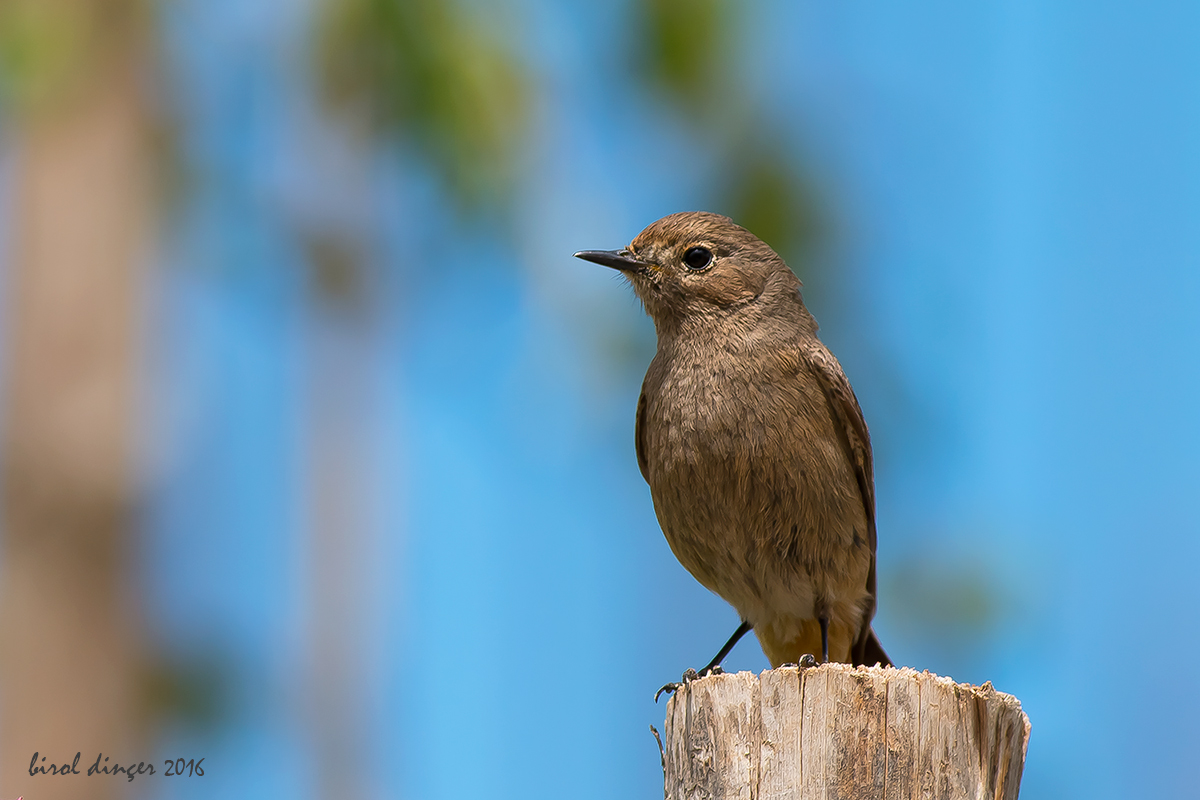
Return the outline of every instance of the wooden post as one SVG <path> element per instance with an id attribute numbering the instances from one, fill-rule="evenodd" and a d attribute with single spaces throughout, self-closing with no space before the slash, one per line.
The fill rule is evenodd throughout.
<path id="1" fill-rule="evenodd" d="M 742 798 L 749 800 L 808 800 L 816 798 L 978 800 L 1016 800 L 1031 726 L 1016 697 L 995 691 L 989 682 L 979 688 L 915 670 L 828 664 L 805 669 L 791 667 L 765 671 L 759 677 L 747 672 L 706 677 L 681 688 L 668 702 L 664 746 L 665 797 L 669 800 L 706 800 L 710 798 Z"/>

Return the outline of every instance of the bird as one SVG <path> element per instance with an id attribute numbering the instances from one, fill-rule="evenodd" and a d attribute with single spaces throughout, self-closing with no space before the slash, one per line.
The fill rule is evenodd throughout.
<path id="1" fill-rule="evenodd" d="M 658 523 L 674 555 L 698 582 L 733 605 L 742 622 L 710 663 L 693 676 L 719 672 L 721 662 L 746 632 L 753 630 L 771 666 L 834 661 L 859 665 L 892 665 L 870 625 L 876 610 L 876 544 L 875 499 L 871 443 L 861 408 L 838 360 L 817 336 L 818 325 L 802 300 L 800 280 L 771 246 L 726 216 L 702 211 L 671 214 L 650 224 L 624 249 L 579 251 L 574 256 L 623 273 L 654 323 L 658 348 L 648 367 L 636 408 L 635 449 L 639 470 L 649 486 Z"/>

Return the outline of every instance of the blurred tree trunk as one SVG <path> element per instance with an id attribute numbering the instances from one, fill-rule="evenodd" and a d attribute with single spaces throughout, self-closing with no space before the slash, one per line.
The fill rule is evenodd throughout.
<path id="1" fill-rule="evenodd" d="M 79 0 L 43 6 L 53 23 L 90 37 L 70 79 L 23 109 L 15 126 L 17 163 L 10 242 L 4 243 L 9 269 L 4 318 L 8 348 L 3 409 L 0 590 L 0 798 L 122 797 L 131 785 L 124 778 L 28 776 L 33 751 L 60 765 L 81 752 L 81 774 L 102 753 L 120 764 L 155 757 L 137 746 L 140 701 L 141 625 L 131 528 L 135 502 L 134 443 L 138 331 L 149 225 L 149 119 L 140 84 L 138 5 Z"/>
<path id="2" fill-rule="evenodd" d="M 379 778 L 344 766 L 376 755 L 370 738 L 371 710 L 368 661 L 374 583 L 378 550 L 370 517 L 373 484 L 370 464 L 368 413 L 363 404 L 370 391 L 363 354 L 369 350 L 365 325 L 319 313 L 312 323 L 311 443 L 309 492 L 312 505 L 311 555 L 312 563 L 311 664 L 307 686 L 317 796 L 362 799 L 378 795 Z"/>

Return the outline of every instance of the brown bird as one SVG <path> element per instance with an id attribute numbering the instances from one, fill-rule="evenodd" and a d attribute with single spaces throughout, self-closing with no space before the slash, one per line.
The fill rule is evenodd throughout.
<path id="1" fill-rule="evenodd" d="M 576 252 L 577 257 L 622 271 L 655 323 L 658 350 L 649 367 L 638 403 L 635 435 L 637 462 L 650 488 L 658 521 L 675 556 L 700 583 L 734 605 L 743 623 L 701 674 L 713 671 L 742 635 L 753 628 L 772 667 L 799 662 L 806 654 L 856 664 L 891 664 L 870 626 L 876 607 L 876 526 L 871 446 L 861 409 L 838 361 L 817 337 L 817 323 L 802 302 L 799 279 L 769 246 L 725 216 L 702 212 L 672 214 L 649 225 L 624 250 Z"/>

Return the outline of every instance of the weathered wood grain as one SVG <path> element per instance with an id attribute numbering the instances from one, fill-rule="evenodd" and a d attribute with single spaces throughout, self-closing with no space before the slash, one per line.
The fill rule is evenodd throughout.
<path id="1" fill-rule="evenodd" d="M 882 798 L 886 800 L 1016 800 L 1031 726 L 1016 697 L 995 691 L 989 682 L 979 688 L 915 670 L 827 664 L 807 669 L 782 668 L 755 675 L 746 672 L 707 677 L 681 688 L 668 702 L 665 732 L 665 795 L 668 800 L 824 800 Z"/>

